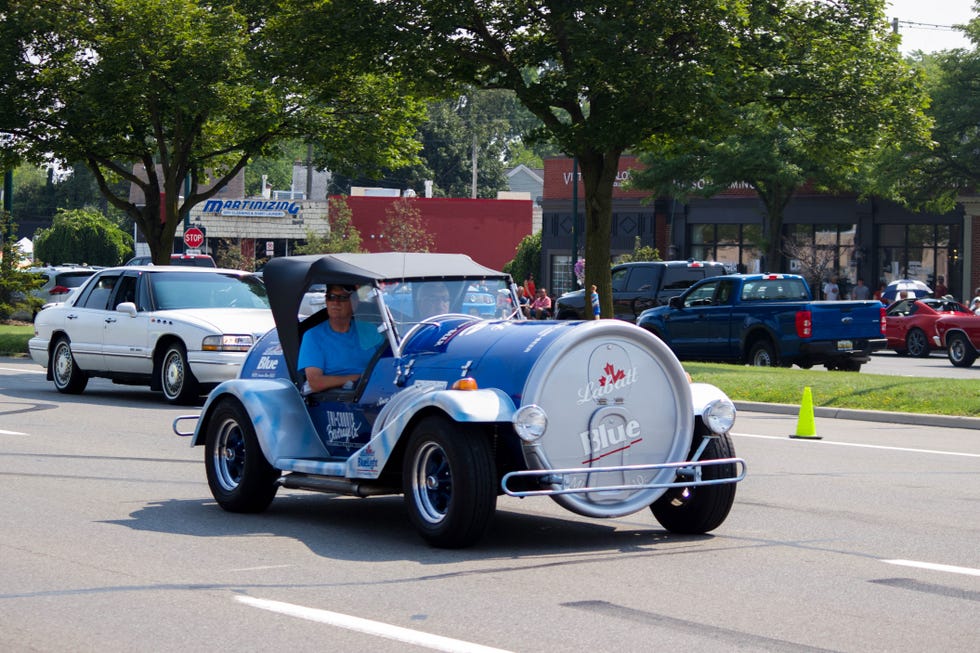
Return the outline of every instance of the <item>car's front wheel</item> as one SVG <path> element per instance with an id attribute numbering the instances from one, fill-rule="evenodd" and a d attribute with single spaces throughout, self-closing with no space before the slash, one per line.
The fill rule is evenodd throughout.
<path id="1" fill-rule="evenodd" d="M 182 343 L 176 342 L 167 346 L 161 362 L 160 371 L 160 380 L 161 388 L 167 401 L 173 404 L 186 404 L 193 403 L 200 395 L 200 388 L 197 380 L 190 369 L 187 358 L 186 349 Z"/>
<path id="2" fill-rule="evenodd" d="M 913 357 L 928 357 L 930 353 L 928 338 L 925 332 L 920 329 L 911 329 L 906 337 L 906 350 L 908 354 Z"/>
<path id="3" fill-rule="evenodd" d="M 206 433 L 205 450 L 206 476 L 212 495 L 221 507 L 229 512 L 254 513 L 264 511 L 274 498 L 278 488 L 277 481 L 281 472 L 270 465 L 261 450 L 252 422 L 244 408 L 235 400 L 223 399 L 216 407 L 209 420 Z"/>
<path id="4" fill-rule="evenodd" d="M 443 417 L 433 416 L 422 420 L 414 429 L 408 443 L 403 464 L 403 492 L 410 519 L 422 537 L 433 546 L 445 548 L 460 548 L 473 544 L 485 534 L 492 520 L 496 503 L 496 475 L 494 461 L 488 437 L 477 428 L 457 424 Z"/>
<path id="5" fill-rule="evenodd" d="M 50 363 L 51 367 L 52 377 L 55 387 L 59 392 L 67 394 L 79 394 L 83 392 L 88 382 L 88 374 L 79 368 L 71 351 L 69 339 L 63 337 L 58 339 L 53 349 Z"/>
<path id="6" fill-rule="evenodd" d="M 973 364 L 977 357 L 977 351 L 972 345 L 966 336 L 960 332 L 947 336 L 947 352 L 949 360 L 954 366 L 961 367 L 969 367 Z"/>
<path id="7" fill-rule="evenodd" d="M 662 526 L 671 532 L 685 534 L 702 534 L 713 530 L 724 522 L 733 504 L 736 490 L 735 482 L 702 486 L 670 489 L 650 506 L 653 515 Z M 734 449 L 729 436 L 725 434 L 711 439 L 702 456 L 701 460 L 714 460 L 734 457 Z M 702 476 L 703 480 L 733 477 L 737 475 L 736 463 L 717 464 L 702 467 Z M 696 446 L 699 438 L 695 436 Z"/>

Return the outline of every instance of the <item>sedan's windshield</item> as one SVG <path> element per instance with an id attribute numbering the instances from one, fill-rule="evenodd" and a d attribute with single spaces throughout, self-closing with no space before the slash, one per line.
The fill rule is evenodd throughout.
<path id="1" fill-rule="evenodd" d="M 196 308 L 270 308 L 265 287 L 257 278 L 218 273 L 206 274 L 171 272 L 163 272 L 150 275 L 151 290 L 156 310 L 166 310 Z"/>

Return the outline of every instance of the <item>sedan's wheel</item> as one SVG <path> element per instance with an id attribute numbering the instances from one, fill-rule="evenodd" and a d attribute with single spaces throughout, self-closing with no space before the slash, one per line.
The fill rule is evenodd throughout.
<path id="1" fill-rule="evenodd" d="M 752 366 L 756 366 L 771 367 L 777 365 L 777 358 L 773 345 L 765 340 L 761 340 L 752 345 L 749 355 L 749 361 Z"/>
<path id="2" fill-rule="evenodd" d="M 947 351 L 949 360 L 954 366 L 961 367 L 969 367 L 973 364 L 977 357 L 977 351 L 968 340 L 966 336 L 960 333 L 957 333 L 947 336 Z"/>
<path id="3" fill-rule="evenodd" d="M 711 531 L 724 522 L 733 504 L 736 490 L 736 483 L 722 484 L 670 489 L 650 506 L 652 513 L 660 524 L 670 532 L 685 534 L 701 534 Z M 725 434 L 711 440 L 702 456 L 702 460 L 729 458 L 734 457 L 734 450 L 729 436 Z M 702 478 L 706 480 L 736 476 L 736 464 L 710 465 L 702 468 Z M 700 444 L 700 438 L 695 436 L 695 448 Z"/>
<path id="4" fill-rule="evenodd" d="M 907 335 L 906 340 L 906 347 L 908 355 L 915 357 L 928 357 L 930 353 L 928 339 L 924 331 L 920 329 L 911 329 Z"/>
<path id="5" fill-rule="evenodd" d="M 225 399 L 216 407 L 209 420 L 206 434 L 205 457 L 207 480 L 213 496 L 221 507 L 231 512 L 254 513 L 263 511 L 272 501 L 277 491 L 280 472 L 269 464 L 261 450 L 250 418 L 245 410 L 237 401 Z"/>
<path id="6" fill-rule="evenodd" d="M 489 527 L 495 510 L 496 496 L 496 473 L 488 436 L 478 429 L 462 426 L 442 417 L 427 417 L 416 426 L 408 442 L 403 465 L 403 492 L 410 519 L 422 537 L 434 547 L 457 548 L 471 545 L 481 538 Z"/>
<path id="7" fill-rule="evenodd" d="M 187 359 L 186 348 L 180 343 L 173 343 L 168 346 L 161 362 L 160 373 L 161 388 L 167 401 L 173 404 L 186 404 L 195 402 L 200 394 L 199 384 L 190 369 Z"/>
<path id="8" fill-rule="evenodd" d="M 56 388 L 59 392 L 67 394 L 78 394 L 84 391 L 88 381 L 88 375 L 78 367 L 70 348 L 70 344 L 67 338 L 61 338 L 55 343 L 50 363 L 53 381 Z"/>

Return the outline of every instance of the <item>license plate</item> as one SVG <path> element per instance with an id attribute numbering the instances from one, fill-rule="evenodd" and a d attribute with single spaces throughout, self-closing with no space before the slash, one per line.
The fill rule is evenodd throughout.
<path id="1" fill-rule="evenodd" d="M 838 340 L 837 343 L 837 349 L 842 351 L 843 350 L 849 350 L 853 349 L 853 344 L 851 340 Z"/>

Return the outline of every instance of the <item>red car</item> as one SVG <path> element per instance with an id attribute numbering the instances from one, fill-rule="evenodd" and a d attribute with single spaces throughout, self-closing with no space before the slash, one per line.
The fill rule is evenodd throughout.
<path id="1" fill-rule="evenodd" d="M 980 315 L 958 313 L 951 315 L 946 315 L 937 320 L 935 326 L 940 346 L 946 348 L 949 360 L 956 367 L 970 367 L 980 355 Z"/>
<path id="2" fill-rule="evenodd" d="M 936 322 L 945 316 L 976 317 L 967 307 L 953 300 L 938 298 L 924 298 L 922 299 L 904 299 L 894 302 L 887 308 L 885 316 L 885 332 L 887 340 L 887 348 L 894 350 L 898 355 L 909 355 L 915 357 L 928 357 L 931 351 L 940 349 L 944 347 L 936 337 Z"/>

